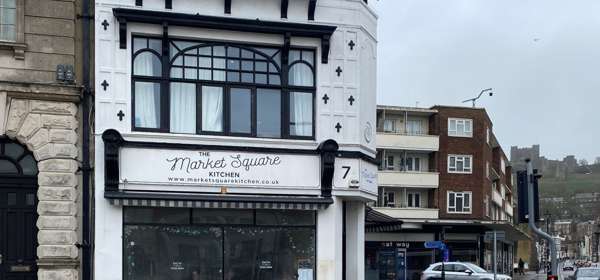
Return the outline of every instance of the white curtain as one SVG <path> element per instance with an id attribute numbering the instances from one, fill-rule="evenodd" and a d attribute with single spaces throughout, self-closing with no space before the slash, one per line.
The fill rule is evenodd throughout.
<path id="1" fill-rule="evenodd" d="M 204 86 L 202 88 L 202 130 L 206 131 L 221 132 L 223 131 L 223 88 L 220 87 Z"/>
<path id="2" fill-rule="evenodd" d="M 307 65 L 303 63 L 296 63 L 290 67 L 289 72 L 289 84 L 297 86 L 312 86 L 314 85 L 312 69 Z"/>
<path id="3" fill-rule="evenodd" d="M 152 128 L 159 128 L 160 122 L 160 86 L 158 83 L 144 82 L 135 82 L 135 127 Z"/>
<path id="4" fill-rule="evenodd" d="M 313 106 L 312 101 L 313 97 L 312 93 L 302 92 L 291 92 L 291 106 L 292 112 L 290 117 L 292 123 L 290 129 L 291 134 L 297 136 L 312 136 Z"/>
<path id="5" fill-rule="evenodd" d="M 170 83 L 170 131 L 176 133 L 196 133 L 196 93 L 195 84 L 189 83 Z"/>
<path id="6" fill-rule="evenodd" d="M 147 76 L 161 76 L 161 72 L 162 72 L 160 59 L 154 54 L 148 51 L 144 52 L 138 54 L 135 58 L 133 67 L 133 71 L 134 75 Z"/>

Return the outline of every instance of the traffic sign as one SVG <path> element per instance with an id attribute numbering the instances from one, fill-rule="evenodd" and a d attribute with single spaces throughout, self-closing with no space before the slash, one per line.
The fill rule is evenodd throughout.
<path id="1" fill-rule="evenodd" d="M 506 236 L 505 231 L 495 231 L 496 235 L 496 240 L 505 240 L 506 238 Z M 485 238 L 484 236 L 485 241 L 490 241 L 494 240 L 494 231 L 486 231 L 485 234 Z"/>
<path id="2" fill-rule="evenodd" d="M 443 249 L 446 247 L 443 241 L 428 241 L 424 243 L 424 247 L 426 248 L 433 249 Z"/>

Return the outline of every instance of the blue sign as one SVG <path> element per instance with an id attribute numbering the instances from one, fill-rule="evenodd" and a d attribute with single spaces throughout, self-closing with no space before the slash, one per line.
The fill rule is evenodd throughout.
<path id="1" fill-rule="evenodd" d="M 445 249 L 446 247 L 444 243 L 445 242 L 439 241 L 427 241 L 429 242 L 425 242 L 424 245 L 425 248 L 434 249 Z"/>
<path id="2" fill-rule="evenodd" d="M 448 249 L 444 248 L 442 252 L 443 252 L 443 262 L 449 262 L 450 257 L 450 253 Z"/>

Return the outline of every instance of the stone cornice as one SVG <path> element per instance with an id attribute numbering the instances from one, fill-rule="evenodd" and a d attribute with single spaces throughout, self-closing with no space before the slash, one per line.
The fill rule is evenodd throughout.
<path id="1" fill-rule="evenodd" d="M 73 85 L 50 84 L 42 83 L 28 83 L 12 82 L 0 81 L 0 92 L 6 92 L 7 96 L 12 98 L 27 99 L 53 101 L 58 101 L 79 103 L 81 99 L 81 87 Z"/>

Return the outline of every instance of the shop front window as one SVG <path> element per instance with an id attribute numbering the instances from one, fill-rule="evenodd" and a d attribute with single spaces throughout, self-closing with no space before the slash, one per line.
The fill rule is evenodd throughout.
<path id="1" fill-rule="evenodd" d="M 126 207 L 124 211 L 124 279 L 131 280 L 143 279 L 170 280 L 239 280 L 275 280 L 296 279 L 311 280 L 315 278 L 315 262 L 316 246 L 315 211 L 273 210 L 188 209 L 154 208 L 140 208 Z"/>

